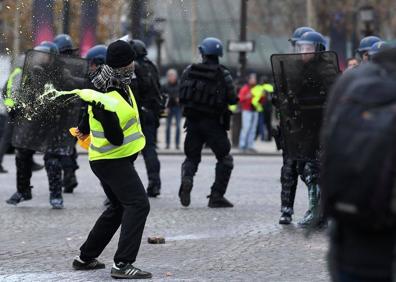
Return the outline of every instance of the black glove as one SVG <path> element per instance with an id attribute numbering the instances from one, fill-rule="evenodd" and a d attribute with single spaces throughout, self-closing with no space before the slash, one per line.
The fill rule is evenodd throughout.
<path id="1" fill-rule="evenodd" d="M 92 101 L 93 102 L 89 103 L 92 107 L 97 108 L 95 109 L 105 110 L 105 106 L 100 102 Z"/>

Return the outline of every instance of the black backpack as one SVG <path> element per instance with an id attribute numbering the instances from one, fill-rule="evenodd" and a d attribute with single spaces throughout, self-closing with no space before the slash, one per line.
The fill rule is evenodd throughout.
<path id="1" fill-rule="evenodd" d="M 322 139 L 323 151 L 321 183 L 322 193 L 323 211 L 325 215 L 340 222 L 365 228 L 376 229 L 395 226 L 396 212 L 396 95 L 396 80 L 378 66 L 372 64 L 367 66 L 362 66 L 355 70 L 354 78 L 345 85 L 342 78 L 333 92 L 338 90 L 342 92 L 333 108 L 327 112 L 324 125 L 322 129 Z M 337 95 L 341 93 L 333 93 Z"/>

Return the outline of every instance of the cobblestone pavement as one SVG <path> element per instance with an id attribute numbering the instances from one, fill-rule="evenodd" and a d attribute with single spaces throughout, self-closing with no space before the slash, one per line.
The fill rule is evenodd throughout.
<path id="1" fill-rule="evenodd" d="M 191 206 L 185 209 L 180 206 L 177 195 L 182 157 L 178 156 L 161 156 L 162 165 L 163 193 L 158 199 L 151 200 L 151 209 L 138 259 L 135 265 L 153 273 L 155 281 L 329 281 L 325 258 L 327 246 L 325 233 L 315 233 L 309 238 L 305 238 L 305 232 L 295 226 L 283 227 L 278 225 L 280 189 L 279 176 L 281 157 L 236 157 L 234 171 L 227 196 L 236 206 L 232 209 L 215 210 L 207 208 L 207 196 L 214 176 L 214 157 L 204 157 L 196 177 Z M 7 205 L 5 201 L 15 189 L 15 172 L 13 156 L 6 156 L 4 166 L 9 170 L 9 174 L 0 174 L 0 281 L 111 281 L 109 273 L 118 237 L 115 236 L 100 258 L 106 265 L 106 269 L 88 272 L 72 271 L 71 262 L 103 208 L 104 195 L 88 164 L 86 156 L 80 156 L 78 176 L 80 184 L 73 195 L 64 195 L 65 210 L 51 210 L 48 201 L 48 186 L 45 172 L 41 171 L 33 175 L 33 200 L 15 207 Z M 305 187 L 300 184 L 296 199 L 296 219 L 301 218 L 307 206 Z M 146 237 L 151 235 L 164 235 L 167 241 L 165 245 L 149 245 Z M 144 182 L 146 178 L 143 161 L 139 159 L 136 166 Z M 36 160 L 41 160 L 41 156 L 35 156 Z"/>

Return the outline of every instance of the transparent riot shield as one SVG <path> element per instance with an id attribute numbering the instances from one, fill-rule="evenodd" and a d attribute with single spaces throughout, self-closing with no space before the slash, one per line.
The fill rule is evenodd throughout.
<path id="1" fill-rule="evenodd" d="M 51 84 L 58 90 L 71 90 L 77 88 L 84 88 L 86 84 L 86 80 L 88 69 L 88 64 L 86 60 L 68 56 L 56 55 L 34 50 L 29 50 L 26 55 L 19 92 L 16 98 L 16 111 L 15 127 L 13 138 L 13 145 L 18 148 L 24 148 L 44 152 L 48 150 L 56 151 L 59 149 L 63 152 L 72 151 L 75 143 L 74 139 L 68 132 L 69 128 L 77 125 L 80 116 L 81 108 L 81 101 L 73 96 L 66 96 L 55 99 L 51 99 L 44 95 L 44 85 Z"/>
<path id="2" fill-rule="evenodd" d="M 318 158 L 318 153 L 320 148 L 319 137 L 327 95 L 339 72 L 338 58 L 336 52 L 326 51 L 326 52 L 295 54 L 275 54 L 271 56 L 271 61 L 274 80 L 277 90 L 276 96 L 279 115 L 283 149 L 289 158 L 296 160 L 314 160 Z"/>

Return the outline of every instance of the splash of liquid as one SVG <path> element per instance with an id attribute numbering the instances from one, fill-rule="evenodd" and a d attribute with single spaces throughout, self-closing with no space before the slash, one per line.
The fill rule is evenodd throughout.
<path id="1" fill-rule="evenodd" d="M 76 89 L 69 91 L 60 91 L 56 90 L 52 84 L 45 84 L 44 88 L 44 92 L 39 98 L 40 103 L 44 103 L 46 99 L 50 100 L 54 100 L 61 96 L 68 95 L 74 95 L 78 96 L 83 100 L 89 103 L 95 102 L 99 102 L 103 105 L 106 110 L 114 112 L 116 111 L 116 108 L 119 103 L 119 101 L 113 98 L 91 89 L 86 89 L 82 90 Z"/>
<path id="2" fill-rule="evenodd" d="M 73 95 L 77 94 L 74 90 L 72 91 L 59 91 L 54 88 L 53 84 L 45 84 L 44 87 L 44 93 L 37 98 L 42 101 L 46 98 L 49 98 L 50 100 L 54 100 L 59 97 L 65 95 Z"/>

